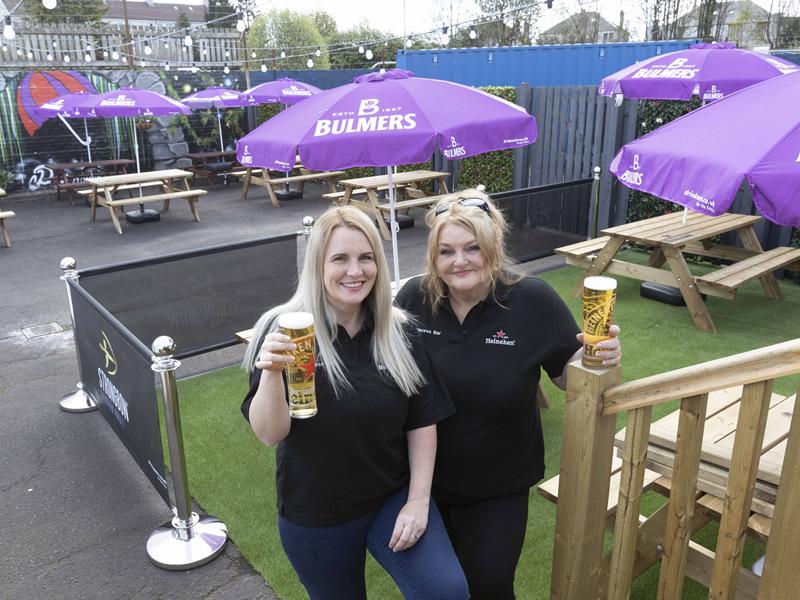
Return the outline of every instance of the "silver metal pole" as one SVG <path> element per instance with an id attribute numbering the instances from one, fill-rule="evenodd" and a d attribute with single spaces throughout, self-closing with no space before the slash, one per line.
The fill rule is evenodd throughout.
<path id="1" fill-rule="evenodd" d="M 79 275 L 76 270 L 76 262 L 74 258 L 70 257 L 64 257 L 60 263 L 60 267 L 63 273 L 59 278 L 65 282 L 67 290 L 67 297 L 73 331 L 73 338 L 76 348 L 76 356 L 78 364 L 79 380 L 76 385 L 77 390 L 64 395 L 59 402 L 59 406 L 63 411 L 76 413 L 89 412 L 97 409 L 97 405 L 89 394 L 85 391 L 81 380 L 82 372 L 80 358 L 80 354 L 77 350 L 77 343 L 75 329 L 75 323 L 71 292 L 69 280 L 79 280 Z"/>
<path id="2" fill-rule="evenodd" d="M 396 220 L 396 211 L 395 207 L 396 201 L 394 184 L 392 175 L 394 167 L 390 166 L 387 168 L 390 211 L 390 218 L 391 236 L 393 259 L 394 281 L 394 291 L 396 294 L 399 290 L 400 275 L 397 237 L 399 229 L 399 225 Z"/>
<path id="3" fill-rule="evenodd" d="M 174 341 L 166 336 L 159 336 L 152 344 L 153 358 L 152 370 L 160 375 L 162 386 L 165 419 L 174 495 L 173 518 L 153 532 L 147 542 L 147 552 L 150 559 L 159 567 L 170 570 L 187 570 L 209 562 L 222 552 L 227 542 L 227 526 L 214 516 L 192 512 L 183 442 L 175 372 L 181 363 L 173 357 L 176 347 Z"/>
<path id="4" fill-rule="evenodd" d="M 599 166 L 595 166 L 593 169 L 593 179 L 591 192 L 592 204 L 592 221 L 590 225 L 590 234 L 588 239 L 592 239 L 597 237 L 598 231 L 599 197 L 600 177 L 601 170 Z"/>
<path id="5" fill-rule="evenodd" d="M 302 220 L 302 224 L 303 228 L 301 232 L 298 232 L 297 270 L 298 275 L 301 273 L 304 262 L 307 249 L 314 222 L 313 216 L 305 216 Z M 302 241 L 301 243 L 299 236 L 302 235 Z"/>

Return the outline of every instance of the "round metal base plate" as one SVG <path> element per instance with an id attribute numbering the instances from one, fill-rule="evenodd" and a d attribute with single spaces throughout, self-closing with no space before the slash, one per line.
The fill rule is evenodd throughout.
<path id="1" fill-rule="evenodd" d="M 64 411 L 74 413 L 82 413 L 97 410 L 97 406 L 91 397 L 83 389 L 79 389 L 74 392 L 69 393 L 63 396 L 59 403 L 59 407 Z"/>
<path id="2" fill-rule="evenodd" d="M 138 224 L 148 222 L 160 221 L 160 212 L 152 209 L 144 209 L 146 210 L 129 212 L 125 213 L 126 219 L 129 223 Z"/>
<path id="3" fill-rule="evenodd" d="M 227 528 L 225 524 L 214 516 L 200 514 L 191 529 L 191 537 L 187 540 L 180 539 L 179 530 L 173 527 L 171 520 L 155 530 L 148 539 L 147 546 L 147 553 L 152 562 L 159 567 L 170 570 L 186 570 L 200 566 L 212 560 L 223 551 L 227 541 Z"/>

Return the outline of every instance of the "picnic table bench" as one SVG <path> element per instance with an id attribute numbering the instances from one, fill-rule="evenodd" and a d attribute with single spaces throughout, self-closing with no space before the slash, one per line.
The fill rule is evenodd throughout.
<path id="1" fill-rule="evenodd" d="M 317 180 L 322 181 L 327 185 L 330 193 L 336 192 L 336 184 L 339 178 L 344 175 L 344 171 L 328 171 L 324 172 L 310 171 L 299 164 L 295 166 L 301 174 L 287 176 L 277 175 L 271 176 L 269 170 L 248 167 L 243 171 L 236 171 L 232 174 L 242 178 L 243 184 L 241 196 L 243 200 L 246 199 L 250 184 L 266 188 L 269 197 L 274 207 L 278 208 L 280 204 L 276 192 L 276 188 L 287 186 L 291 183 L 300 183 L 299 189 L 302 193 L 304 182 Z"/>
<path id="2" fill-rule="evenodd" d="M 235 151 L 208 151 L 204 152 L 188 153 L 187 157 L 191 159 L 193 164 L 187 169 L 193 172 L 196 178 L 200 177 L 205 179 L 209 185 L 213 185 L 217 177 L 222 176 L 226 178 L 232 171 L 240 166 L 237 160 Z"/>
<path id="3" fill-rule="evenodd" d="M 402 189 L 403 193 L 413 197 L 396 201 L 395 206 L 397 210 L 404 210 L 417 207 L 429 207 L 442 200 L 448 192 L 446 180 L 450 173 L 424 170 L 402 172 L 393 174 L 392 182 L 395 187 Z M 344 190 L 344 194 L 341 199 L 341 205 L 351 204 L 374 216 L 383 236 L 387 240 L 392 238 L 384 219 L 384 214 L 390 211 L 389 203 L 378 198 L 378 192 L 387 189 L 389 184 L 389 178 L 387 174 L 339 181 Z M 441 196 L 429 196 L 421 189 L 421 185 L 429 182 L 439 184 L 439 190 L 445 193 Z M 354 196 L 366 194 L 367 198 L 363 199 Z"/>
<path id="4" fill-rule="evenodd" d="M 680 290 L 696 326 L 705 331 L 715 332 L 716 328 L 700 293 L 734 300 L 738 287 L 749 281 L 758 278 L 766 297 L 780 301 L 783 295 L 772 272 L 781 268 L 800 270 L 800 249 L 781 247 L 764 252 L 752 227 L 762 218 L 755 216 L 730 214 L 714 217 L 698 213 L 690 213 L 685 224 L 681 213 L 673 213 L 605 229 L 602 237 L 557 248 L 555 252 L 565 257 L 566 263 L 586 269 L 585 276 L 607 273 L 675 287 Z M 695 276 L 691 273 L 685 260 L 685 254 L 694 254 L 732 261 L 732 265 L 722 266 L 705 275 Z M 614 258 L 626 242 L 634 242 L 653 249 L 646 266 Z M 743 247 L 720 244 L 710 240 L 729 232 L 737 232 Z M 582 281 L 571 291 L 574 297 L 581 296 Z M 661 269 L 666 264 L 669 269 Z"/>
<path id="5" fill-rule="evenodd" d="M 87 174 L 95 176 L 104 173 L 122 174 L 126 173 L 129 166 L 136 163 L 130 159 L 110 159 L 106 160 L 74 162 L 52 163 L 45 166 L 53 171 L 53 180 L 55 184 L 58 199 L 60 200 L 62 190 L 70 191 L 85 189 L 89 187 L 84 178 Z M 71 195 L 69 203 L 73 204 Z"/>
<path id="6" fill-rule="evenodd" d="M 195 222 L 199 222 L 199 215 L 196 205 L 198 198 L 208 193 L 204 189 L 191 189 L 188 180 L 194 176 L 192 172 L 176 169 L 156 171 L 92 178 L 86 180 L 91 186 L 91 206 L 92 210 L 91 219 L 95 221 L 96 209 L 98 205 L 107 207 L 116 230 L 121 236 L 122 232 L 118 216 L 126 205 L 136 205 L 148 202 L 163 201 L 163 211 L 169 211 L 169 204 L 172 199 L 186 199 Z M 161 186 L 162 193 L 143 195 L 133 195 L 126 198 L 115 198 L 114 195 L 121 190 L 140 190 L 140 186 L 144 187 Z M 182 182 L 183 190 L 176 186 L 175 181 Z"/>
<path id="7" fill-rule="evenodd" d="M 6 226 L 5 219 L 14 217 L 15 213 L 12 211 L 6 211 L 0 210 L 0 230 L 2 230 L 2 234 L 4 241 L 6 247 L 11 247 L 11 241 Z M 0 187 L 0 197 L 7 195 L 4 190 Z"/>

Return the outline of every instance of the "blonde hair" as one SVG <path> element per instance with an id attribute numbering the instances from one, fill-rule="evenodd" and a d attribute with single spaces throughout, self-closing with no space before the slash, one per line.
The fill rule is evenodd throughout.
<path id="1" fill-rule="evenodd" d="M 373 287 L 365 301 L 372 312 L 374 323 L 371 351 L 375 364 L 385 366 L 387 374 L 406 395 L 413 395 L 425 381 L 411 353 L 405 325 L 411 320 L 408 314 L 392 304 L 390 273 L 379 235 L 374 223 L 360 210 L 352 207 L 329 208 L 317 221 L 309 239 L 302 270 L 295 293 L 288 301 L 265 312 L 255 324 L 253 337 L 244 356 L 243 366 L 252 372 L 265 334 L 277 330 L 277 317 L 285 312 L 304 311 L 314 314 L 316 341 L 319 355 L 328 372 L 330 383 L 338 397 L 344 389 L 352 389 L 344 366 L 334 347 L 337 330 L 337 320 L 333 309 L 328 301 L 323 279 L 325 255 L 333 231 L 339 227 L 347 227 L 363 233 L 371 247 L 377 268 L 376 278 Z"/>
<path id="2" fill-rule="evenodd" d="M 504 217 L 486 194 L 478 190 L 470 189 L 461 192 L 460 197 L 439 203 L 427 213 L 426 222 L 430 230 L 429 234 L 425 270 L 422 281 L 422 289 L 433 312 L 437 311 L 439 305 L 448 295 L 447 287 L 437 270 L 436 261 L 438 254 L 438 245 L 442 229 L 449 224 L 460 226 L 474 235 L 488 270 L 490 281 L 490 295 L 496 301 L 496 287 L 498 281 L 506 285 L 512 285 L 521 279 L 522 275 L 516 272 L 514 264 L 505 249 L 505 235 L 509 227 Z M 469 198 L 479 198 L 485 201 L 488 212 L 483 207 L 461 205 L 460 201 Z"/>

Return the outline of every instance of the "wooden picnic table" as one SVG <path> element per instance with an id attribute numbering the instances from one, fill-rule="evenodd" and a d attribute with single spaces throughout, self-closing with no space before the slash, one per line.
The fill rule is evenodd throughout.
<path id="1" fill-rule="evenodd" d="M 103 173 L 124 174 L 129 167 L 136 163 L 130 159 L 109 159 L 105 160 L 76 162 L 52 163 L 45 166 L 53 171 L 53 179 L 57 192 L 57 197 L 60 201 L 62 189 L 70 190 L 88 187 L 82 180 L 87 174 L 91 176 Z"/>
<path id="2" fill-rule="evenodd" d="M 109 210 L 116 231 L 121 235 L 122 232 L 118 216 L 126 205 L 135 205 L 148 202 L 163 201 L 163 210 L 168 212 L 171 199 L 186 198 L 195 221 L 200 222 L 196 204 L 200 196 L 205 195 L 208 191 L 201 189 L 191 189 L 189 182 L 194 173 L 178 169 L 169 169 L 156 171 L 90 178 L 85 181 L 92 187 L 87 192 L 91 198 L 92 220 L 95 220 L 97 205 L 106 206 Z M 144 195 L 141 188 L 154 187 L 161 187 L 161 193 Z M 123 190 L 131 194 L 125 198 L 120 198 L 117 194 Z"/>
<path id="3" fill-rule="evenodd" d="M 385 240 L 392 238 L 389 230 L 384 221 L 384 213 L 389 211 L 389 201 L 381 201 L 378 196 L 378 192 L 387 189 L 389 181 L 388 175 L 378 175 L 338 181 L 345 190 L 341 199 L 341 205 L 351 204 L 374 216 Z M 450 173 L 424 170 L 395 173 L 392 177 L 393 184 L 410 198 L 395 202 L 395 210 L 404 210 L 416 207 L 430 207 L 443 199 L 438 196 L 429 196 L 421 189 L 421 185 L 428 182 L 438 182 L 440 194 L 448 194 L 448 189 L 446 180 Z M 366 195 L 366 199 L 361 199 L 362 195 Z"/>
<path id="4" fill-rule="evenodd" d="M 558 248 L 556 252 L 566 257 L 567 263 L 586 269 L 585 276 L 607 273 L 677 287 L 680 291 L 696 326 L 705 331 L 715 332 L 716 328 L 700 293 L 734 300 L 738 287 L 757 277 L 767 298 L 779 300 L 784 297 L 772 272 L 781 268 L 800 269 L 800 249 L 781 247 L 764 252 L 752 227 L 762 218 L 757 216 L 727 214 L 714 217 L 690 211 L 686 224 L 681 213 L 673 213 L 605 229 L 602 237 Z M 723 259 L 734 263 L 727 266 L 722 266 L 704 275 L 696 276 L 691 273 L 685 259 L 686 253 Z M 626 242 L 634 242 L 653 249 L 648 264 L 641 265 L 614 258 Z M 720 244 L 711 240 L 729 232 L 737 232 L 742 247 Z M 582 291 L 582 280 L 571 293 L 578 298 Z M 668 269 L 660 268 L 666 264 Z"/>
<path id="5" fill-rule="evenodd" d="M 302 193 L 306 181 L 320 180 L 326 184 L 330 192 L 336 192 L 336 184 L 339 178 L 343 175 L 345 171 L 315 171 L 305 168 L 297 157 L 293 172 L 298 173 L 293 175 L 267 169 L 248 167 L 243 171 L 237 171 L 232 174 L 242 177 L 243 186 L 241 194 L 242 200 L 246 199 L 251 184 L 266 188 L 273 207 L 279 208 L 280 204 L 275 191 L 294 182 L 298 184 L 298 191 Z"/>
<path id="6" fill-rule="evenodd" d="M 237 160 L 235 151 L 202 151 L 185 155 L 192 160 L 192 166 L 188 169 L 194 172 L 197 177 L 205 177 L 211 186 L 218 175 L 226 176 L 231 173 L 233 169 L 240 166 Z"/>
<path id="7" fill-rule="evenodd" d="M 10 237 L 8 233 L 5 221 L 7 218 L 11 218 L 15 216 L 15 213 L 12 211 L 4 211 L 0 208 L 0 234 L 1 232 L 6 247 L 11 247 L 11 242 Z M 0 197 L 6 196 L 6 192 L 0 187 Z"/>

